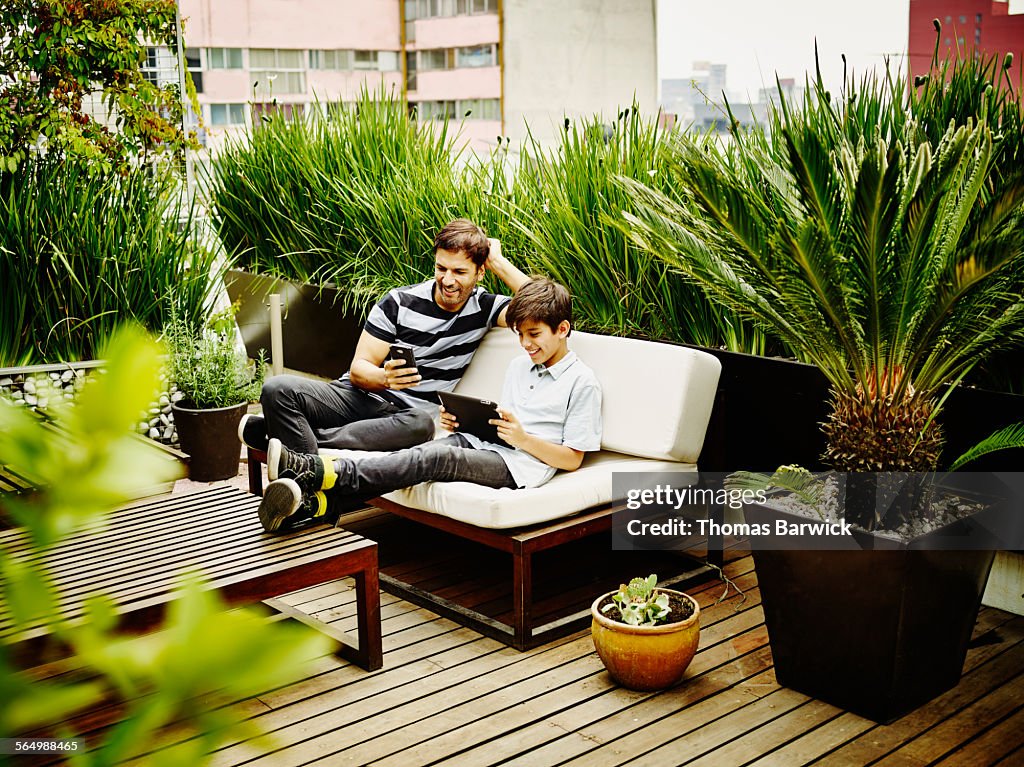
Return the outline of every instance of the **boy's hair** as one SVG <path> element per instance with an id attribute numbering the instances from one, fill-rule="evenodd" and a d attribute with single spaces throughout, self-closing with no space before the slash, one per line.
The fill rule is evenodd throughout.
<path id="1" fill-rule="evenodd" d="M 461 218 L 452 221 L 442 228 L 437 234 L 434 241 L 434 253 L 440 248 L 454 253 L 463 252 L 479 268 L 488 259 L 490 244 L 487 236 L 481 228 L 467 219 Z"/>
<path id="2" fill-rule="evenodd" d="M 563 320 L 569 322 L 571 333 L 572 315 L 572 305 L 570 293 L 564 286 L 546 277 L 535 275 L 517 290 L 508 307 L 506 314 L 506 323 L 515 331 L 524 321 L 531 320 L 545 323 L 555 331 Z"/>

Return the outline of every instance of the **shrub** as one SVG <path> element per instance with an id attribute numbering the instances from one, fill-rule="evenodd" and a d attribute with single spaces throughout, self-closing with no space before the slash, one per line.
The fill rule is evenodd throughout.
<path id="1" fill-rule="evenodd" d="M 153 332 L 159 332 L 169 317 L 172 302 L 178 306 L 180 315 L 198 323 L 219 273 L 213 252 L 197 244 L 190 236 L 197 217 L 172 172 L 166 169 L 141 168 L 121 174 L 104 173 L 82 162 L 43 159 L 26 164 L 9 177 L 0 202 L 0 366 L 91 359 L 117 326 L 132 318 Z"/>

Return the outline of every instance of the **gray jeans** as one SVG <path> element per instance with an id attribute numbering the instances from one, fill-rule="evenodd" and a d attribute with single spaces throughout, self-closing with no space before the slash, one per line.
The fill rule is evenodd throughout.
<path id="1" fill-rule="evenodd" d="M 433 413 L 425 409 L 401 408 L 357 387 L 346 380 L 336 380 L 328 383 L 291 375 L 280 375 L 267 380 L 260 394 L 269 437 L 278 438 L 287 449 L 312 455 L 320 447 L 344 449 L 392 451 L 410 447 L 430 440 L 434 433 Z"/>
<path id="2" fill-rule="evenodd" d="M 335 458 L 334 465 L 338 475 L 335 486 L 327 492 L 329 497 L 364 500 L 395 490 L 427 481 L 465 481 L 496 488 L 517 486 L 503 459 L 494 450 L 474 449 L 461 434 L 453 434 L 445 438 L 385 455 L 355 460 Z"/>

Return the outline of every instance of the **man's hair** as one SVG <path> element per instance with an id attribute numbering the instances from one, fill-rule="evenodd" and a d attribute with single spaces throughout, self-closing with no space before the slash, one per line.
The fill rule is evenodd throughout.
<path id="1" fill-rule="evenodd" d="M 570 293 L 564 286 L 546 277 L 535 275 L 517 290 L 508 307 L 506 314 L 506 321 L 509 327 L 515 330 L 525 321 L 531 320 L 545 323 L 554 331 L 564 319 L 572 324 L 572 305 Z"/>
<path id="2" fill-rule="evenodd" d="M 437 234 L 434 241 L 434 249 L 435 255 L 438 249 L 443 249 L 454 253 L 462 252 L 478 267 L 482 266 L 488 257 L 490 245 L 487 236 L 481 228 L 467 219 L 460 218 L 452 221 L 440 230 Z"/>

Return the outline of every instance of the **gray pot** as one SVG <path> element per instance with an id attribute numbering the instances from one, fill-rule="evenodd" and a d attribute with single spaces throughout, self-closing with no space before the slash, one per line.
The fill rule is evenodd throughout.
<path id="1" fill-rule="evenodd" d="M 239 423 L 247 408 L 247 403 L 243 402 L 236 405 L 212 409 L 199 409 L 187 407 L 181 403 L 173 403 L 172 408 L 182 451 L 189 455 L 189 478 L 195 481 L 214 481 L 227 479 L 237 475 L 240 458 L 240 444 L 237 433 Z"/>

